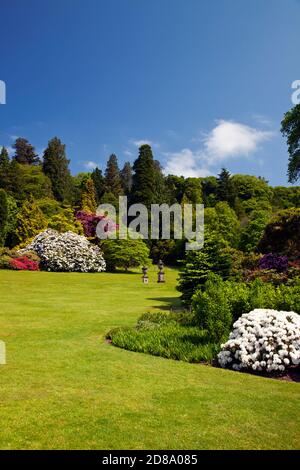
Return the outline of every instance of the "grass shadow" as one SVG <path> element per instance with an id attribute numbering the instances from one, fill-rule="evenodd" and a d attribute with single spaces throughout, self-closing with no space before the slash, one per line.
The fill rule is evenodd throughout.
<path id="1" fill-rule="evenodd" d="M 153 298 L 148 298 L 148 300 L 151 300 L 159 302 L 163 302 L 163 305 L 159 305 L 159 306 L 155 305 L 152 307 L 158 308 L 162 310 L 170 310 L 170 309 L 175 307 L 178 308 L 182 307 L 182 303 L 179 297 L 155 297 Z"/>

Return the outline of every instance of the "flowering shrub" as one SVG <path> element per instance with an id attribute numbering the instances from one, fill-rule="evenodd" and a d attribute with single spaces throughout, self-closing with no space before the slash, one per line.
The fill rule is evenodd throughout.
<path id="1" fill-rule="evenodd" d="M 39 270 L 39 266 L 38 262 L 31 260 L 27 257 L 26 256 L 22 256 L 20 257 L 11 259 L 10 261 L 10 265 L 12 269 L 19 270 L 24 270 L 37 271 Z"/>
<path id="2" fill-rule="evenodd" d="M 283 272 L 287 270 L 288 266 L 288 257 L 286 256 L 281 256 L 277 254 L 272 253 L 268 253 L 263 256 L 259 261 L 259 268 L 262 269 L 266 269 L 275 270 L 278 272 Z"/>
<path id="3" fill-rule="evenodd" d="M 244 314 L 234 323 L 232 332 L 227 342 L 221 346 L 222 349 L 218 356 L 219 363 L 223 367 L 229 367 L 235 370 L 239 370 L 248 369 L 256 371 L 277 372 L 282 372 L 289 367 L 300 363 L 300 316 L 293 312 L 288 312 L 264 309 L 256 309 L 247 314 Z"/>
<path id="4" fill-rule="evenodd" d="M 77 220 L 82 224 L 84 232 L 84 235 L 89 238 L 94 238 L 96 235 L 96 228 L 98 223 L 105 218 L 105 215 L 98 215 L 90 213 L 83 211 L 77 211 L 76 216 Z M 109 231 L 113 230 L 118 226 L 112 222 L 112 221 L 108 219 L 104 231 Z"/>
<path id="5" fill-rule="evenodd" d="M 49 229 L 36 236 L 33 240 L 23 251 L 34 251 L 40 257 L 42 268 L 51 271 L 82 272 L 100 272 L 105 270 L 106 265 L 100 249 L 92 244 L 83 236 L 78 235 L 72 232 L 66 232 L 61 234 L 51 229 Z"/>

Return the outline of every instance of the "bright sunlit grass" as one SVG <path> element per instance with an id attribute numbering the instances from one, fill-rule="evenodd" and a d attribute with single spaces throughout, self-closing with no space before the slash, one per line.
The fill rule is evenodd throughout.
<path id="1" fill-rule="evenodd" d="M 299 449 L 300 433 L 300 385 L 217 369 L 212 367 L 175 361 L 115 348 L 105 342 L 104 336 L 111 328 L 122 325 L 133 325 L 142 313 L 152 310 L 158 311 L 177 301 L 179 293 L 175 290 L 177 271 L 166 270 L 167 284 L 157 284 L 155 271 L 150 272 L 150 285 L 142 285 L 141 274 L 72 274 L 0 271 L 0 336 L 7 344 L 7 365 L 0 367 L 0 449 L 76 449 L 80 448 L 89 449 L 247 449 Z"/>

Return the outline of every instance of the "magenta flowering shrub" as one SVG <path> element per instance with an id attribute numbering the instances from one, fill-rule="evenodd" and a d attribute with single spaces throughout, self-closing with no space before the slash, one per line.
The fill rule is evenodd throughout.
<path id="1" fill-rule="evenodd" d="M 94 238 L 96 235 L 96 228 L 98 223 L 104 219 L 105 219 L 105 215 L 99 215 L 90 213 L 83 211 L 77 211 L 76 216 L 77 220 L 82 224 L 84 232 L 84 235 L 88 238 Z M 115 223 L 108 219 L 107 218 L 107 223 L 103 230 L 107 232 L 113 230 L 118 227 Z"/>
<path id="2" fill-rule="evenodd" d="M 259 261 L 259 268 L 265 270 L 272 269 L 270 270 L 275 270 L 278 272 L 283 272 L 287 270 L 288 268 L 288 257 L 286 256 L 281 256 L 277 254 L 272 253 L 268 253 L 263 256 Z"/>

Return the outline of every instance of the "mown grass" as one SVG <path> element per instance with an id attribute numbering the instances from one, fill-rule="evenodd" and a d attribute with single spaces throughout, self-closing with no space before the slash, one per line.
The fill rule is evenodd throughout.
<path id="1" fill-rule="evenodd" d="M 143 285 L 139 274 L 66 274 L 0 271 L 0 336 L 7 344 L 7 365 L 0 367 L 0 449 L 7 449 L 265 449 L 299 449 L 300 435 L 300 384 L 262 378 L 215 368 L 126 351 L 106 343 L 103 337 L 112 327 L 133 326 L 140 315 L 148 311 L 161 311 L 178 298 L 175 288 L 177 273 L 167 269 L 167 284 L 161 285 L 156 283 L 155 273 L 151 272 L 149 285 Z"/>

